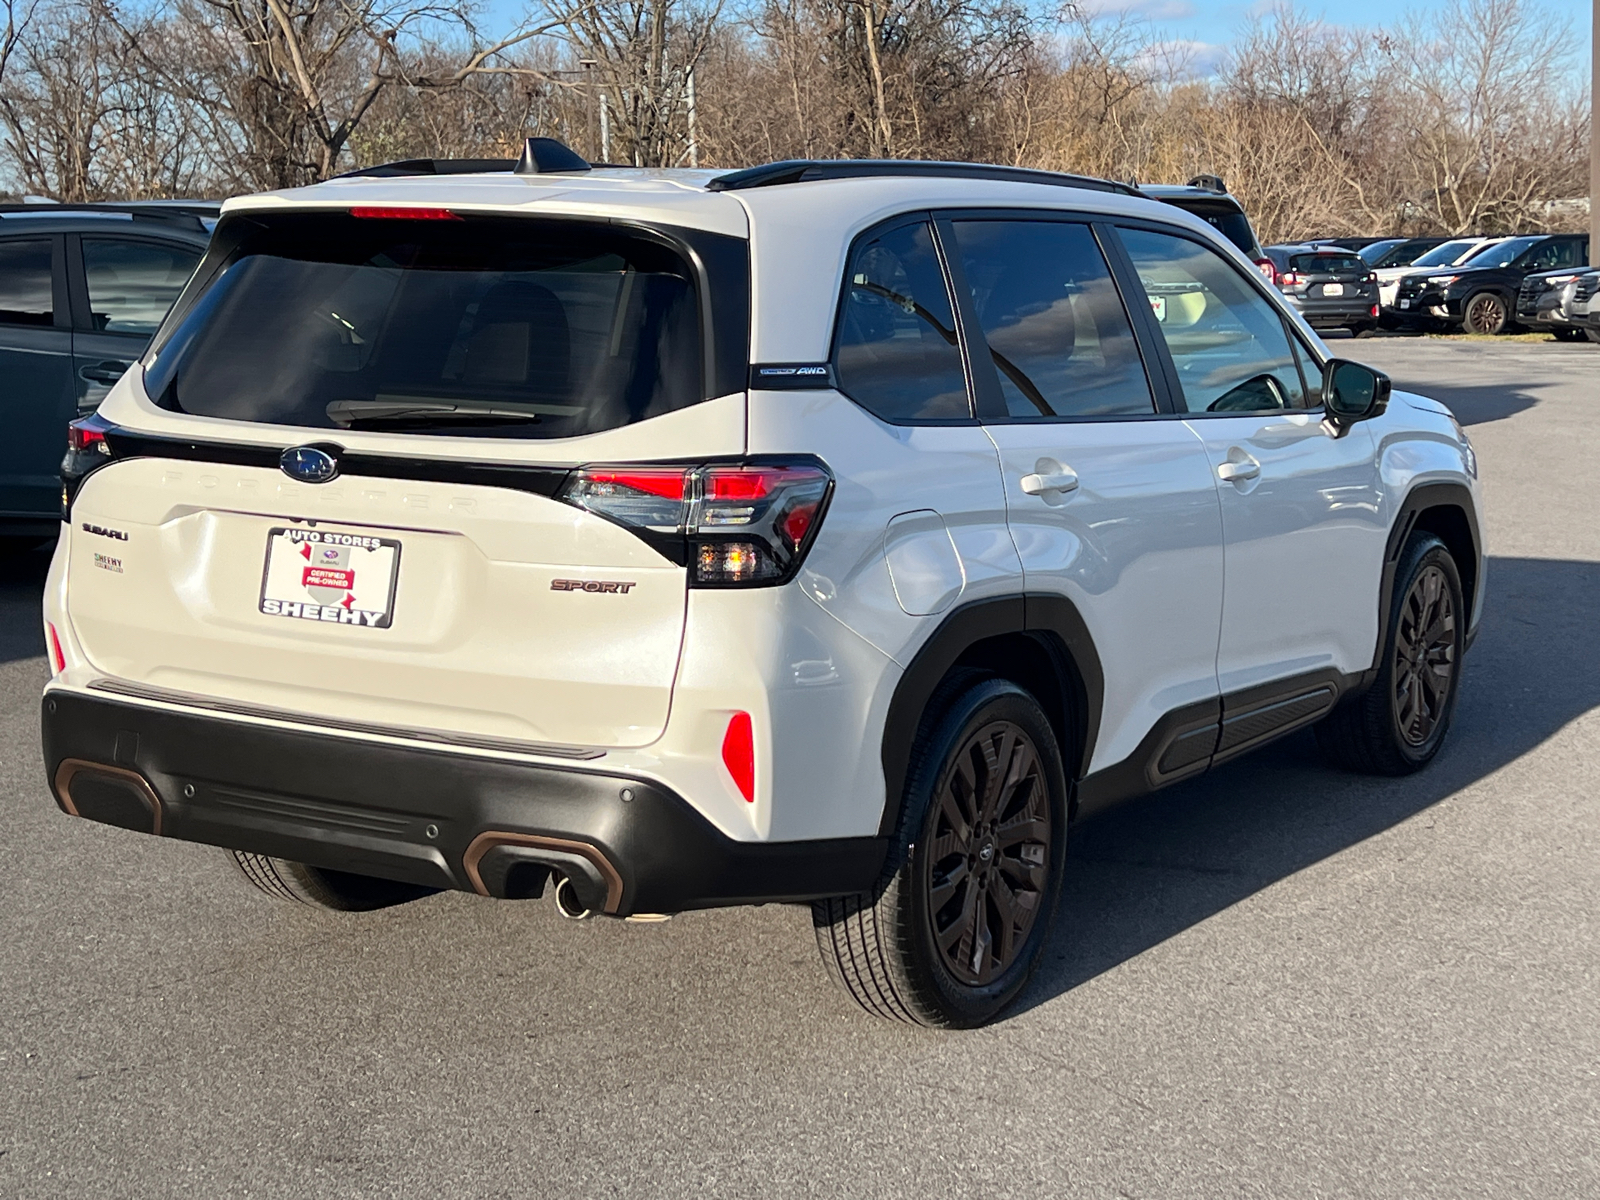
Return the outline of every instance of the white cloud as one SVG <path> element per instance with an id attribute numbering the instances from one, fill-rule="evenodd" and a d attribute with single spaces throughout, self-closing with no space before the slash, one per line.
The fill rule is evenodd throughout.
<path id="1" fill-rule="evenodd" d="M 1188 39 L 1173 39 L 1154 43 L 1143 50 L 1138 57 L 1146 64 L 1159 65 L 1185 78 L 1200 79 L 1208 78 L 1217 72 L 1229 54 L 1229 46 Z"/>
<path id="2" fill-rule="evenodd" d="M 1090 16 L 1107 16 L 1124 15 L 1140 17 L 1151 20 L 1186 20 L 1196 15 L 1196 5 L 1188 0 L 1083 0 L 1081 6 Z"/>

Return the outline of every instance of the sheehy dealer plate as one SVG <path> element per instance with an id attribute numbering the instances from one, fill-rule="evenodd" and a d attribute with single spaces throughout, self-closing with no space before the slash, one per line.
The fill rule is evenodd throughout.
<path id="1" fill-rule="evenodd" d="M 401 547 L 401 541 L 352 531 L 287 527 L 269 529 L 259 611 L 264 614 L 295 620 L 388 629 L 392 620 Z"/>

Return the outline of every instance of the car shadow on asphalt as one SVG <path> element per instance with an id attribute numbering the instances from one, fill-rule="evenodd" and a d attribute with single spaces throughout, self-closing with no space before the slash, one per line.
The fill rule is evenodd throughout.
<path id="1" fill-rule="evenodd" d="M 1412 383 L 1395 380 L 1397 388 L 1436 400 L 1448 406 L 1463 426 L 1471 426 L 1503 420 L 1534 407 L 1541 400 L 1534 392 L 1539 385 L 1531 385 L 1532 391 L 1500 384 L 1474 385 L 1448 385 L 1425 382 Z M 1561 382 L 1551 382 L 1550 387 L 1563 387 Z"/>
<path id="2" fill-rule="evenodd" d="M 47 546 L 35 550 L 0 554 L 0 663 L 43 656 L 45 651 L 41 614 L 41 591 L 50 564 L 51 552 Z"/>
<path id="3" fill-rule="evenodd" d="M 1462 690 L 1451 734 L 1439 758 L 1419 774 L 1399 779 L 1360 777 L 1325 766 L 1309 730 L 1197 779 L 1126 804 L 1074 827 L 1069 848 L 1069 869 L 1050 944 L 1033 981 L 1012 1014 L 1046 1003 L 1277 882 L 1409 819 L 1521 757 L 1600 702 L 1600 562 L 1491 557 L 1487 570 L 1488 606 L 1477 643 L 1466 658 Z"/>

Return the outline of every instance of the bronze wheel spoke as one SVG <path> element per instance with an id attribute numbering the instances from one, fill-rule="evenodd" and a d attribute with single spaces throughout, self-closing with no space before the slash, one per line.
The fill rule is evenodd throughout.
<path id="1" fill-rule="evenodd" d="M 930 910 L 936 913 L 942 910 L 963 884 L 971 887 L 970 873 L 966 860 L 961 860 L 942 876 L 936 877 L 930 889 L 929 896 Z"/>

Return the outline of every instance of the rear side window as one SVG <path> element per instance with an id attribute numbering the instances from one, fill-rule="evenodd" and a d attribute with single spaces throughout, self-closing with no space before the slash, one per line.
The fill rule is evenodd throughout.
<path id="1" fill-rule="evenodd" d="M 47 326 L 54 324 L 52 273 L 52 240 L 47 238 L 0 241 L 0 323 Z"/>
<path id="2" fill-rule="evenodd" d="M 200 250 L 184 246 L 84 237 L 82 248 L 92 320 L 97 331 L 153 336 L 201 257 Z"/>
<path id="3" fill-rule="evenodd" d="M 835 369 L 839 388 L 870 412 L 889 422 L 961 419 L 971 415 L 951 302 L 929 224 L 923 221 L 889 230 L 858 244 L 850 258 L 836 344 Z"/>
<path id="4" fill-rule="evenodd" d="M 983 332 L 994 361 L 1009 416 L 1023 418 L 1152 413 L 1153 399 L 1129 321 L 1106 263 L 1087 225 L 1040 221 L 979 220 L 954 222 L 961 260 Z"/>
<path id="5" fill-rule="evenodd" d="M 606 224 L 510 218 L 364 219 L 337 213 L 243 217 L 228 234 L 238 241 L 220 270 L 147 365 L 146 388 L 162 406 L 208 416 L 295 426 L 394 429 L 504 437 L 565 437 L 612 429 L 686 407 L 708 397 L 699 288 L 692 268 L 666 240 Z"/>

